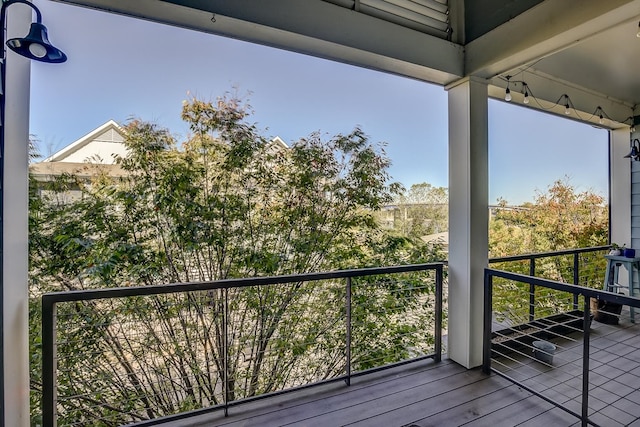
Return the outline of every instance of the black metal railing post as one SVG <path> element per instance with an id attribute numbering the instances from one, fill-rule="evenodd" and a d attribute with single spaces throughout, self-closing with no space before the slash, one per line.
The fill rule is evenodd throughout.
<path id="1" fill-rule="evenodd" d="M 590 344 L 590 297 L 585 295 L 584 298 L 583 321 L 583 354 L 582 385 L 582 426 L 587 426 L 588 420 L 589 376 Z"/>
<path id="2" fill-rule="evenodd" d="M 484 313 L 483 321 L 484 319 L 483 334 L 483 358 L 482 371 L 486 374 L 490 374 L 491 370 L 491 349 L 492 305 L 492 299 L 493 277 L 486 268 L 485 270 L 484 279 Z"/>
<path id="3" fill-rule="evenodd" d="M 224 396 L 224 413 L 225 417 L 228 417 L 229 402 L 230 398 L 229 381 L 229 349 L 228 328 L 229 318 L 228 295 L 228 289 L 223 289 L 224 300 L 223 327 L 223 332 L 224 370 L 224 386 L 223 390 Z"/>
<path id="4" fill-rule="evenodd" d="M 577 286 L 579 285 L 579 277 L 580 279 L 579 270 L 579 253 L 575 252 L 577 253 L 574 253 L 573 266 L 573 284 Z M 579 298 L 578 294 L 573 294 L 573 306 L 574 310 L 578 310 L 578 298 Z"/>
<path id="5" fill-rule="evenodd" d="M 622 294 L 615 294 L 610 292 L 578 285 L 571 284 L 494 269 L 485 269 L 485 309 L 483 343 L 483 372 L 491 372 L 503 377 L 527 391 L 556 406 L 580 420 L 581 426 L 598 425 L 589 419 L 590 353 L 590 330 L 592 318 L 590 312 L 592 299 L 604 299 L 613 303 L 638 308 L 640 304 L 638 299 Z M 545 393 L 535 390 L 520 380 L 510 376 L 505 372 L 491 367 L 491 335 L 490 331 L 491 321 L 486 315 L 488 302 L 491 296 L 486 293 L 492 293 L 492 277 L 523 283 L 534 283 L 537 287 L 584 296 L 582 327 L 583 350 L 581 375 L 582 380 L 580 396 L 581 400 L 581 407 L 579 411 L 565 404 L 545 395 Z M 578 330 L 571 319 L 569 332 Z M 523 356 L 531 357 L 522 353 Z"/>
<path id="6" fill-rule="evenodd" d="M 535 305 L 536 301 L 535 296 L 535 285 L 531 283 L 529 286 L 529 321 L 535 320 Z M 535 276 L 536 272 L 536 265 L 535 258 L 532 257 L 530 260 L 529 273 L 530 276 Z"/>
<path id="7" fill-rule="evenodd" d="M 442 352 L 442 331 L 443 309 L 443 265 L 438 265 L 436 269 L 436 281 L 435 320 L 434 333 L 435 341 L 434 362 L 441 362 Z"/>
<path id="8" fill-rule="evenodd" d="M 42 417 L 43 427 L 55 427 L 57 423 L 56 404 L 56 338 L 55 318 L 56 318 L 56 303 L 45 296 L 42 299 L 42 394 Z"/>
<path id="9" fill-rule="evenodd" d="M 345 319 L 346 325 L 346 340 L 345 344 L 346 362 L 346 375 L 345 382 L 347 386 L 350 386 L 351 374 L 351 336 L 352 328 L 351 307 L 352 285 L 352 281 L 351 277 L 347 277 L 346 280 L 345 311 L 346 311 Z"/>

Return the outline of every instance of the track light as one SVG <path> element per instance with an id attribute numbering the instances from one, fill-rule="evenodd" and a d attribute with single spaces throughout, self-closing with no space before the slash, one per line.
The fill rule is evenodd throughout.
<path id="1" fill-rule="evenodd" d="M 525 104 L 529 104 L 530 101 L 529 96 L 528 87 L 526 83 L 523 83 L 524 92 L 524 96 L 523 103 Z"/>

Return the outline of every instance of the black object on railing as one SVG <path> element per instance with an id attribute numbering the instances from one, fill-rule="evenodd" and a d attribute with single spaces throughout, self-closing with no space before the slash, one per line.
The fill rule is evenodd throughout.
<path id="1" fill-rule="evenodd" d="M 442 350 L 442 321 L 443 263 L 431 263 L 389 267 L 371 268 L 315 273 L 241 279 L 230 279 L 211 282 L 188 283 L 73 291 L 46 294 L 42 296 L 43 394 L 43 427 L 52 427 L 56 425 L 56 357 L 56 307 L 57 303 L 113 299 L 117 298 L 146 296 L 203 291 L 222 290 L 224 301 L 223 323 L 224 333 L 223 351 L 225 355 L 223 370 L 223 405 L 200 409 L 142 422 L 135 425 L 144 426 L 174 420 L 182 419 L 210 412 L 222 407 L 226 416 L 230 407 L 264 398 L 319 385 L 343 380 L 350 385 L 351 378 L 428 358 L 440 361 Z M 229 319 L 231 315 L 229 305 L 229 289 L 236 288 L 327 280 L 332 279 L 345 279 L 345 311 L 346 333 L 345 341 L 346 371 L 344 375 L 329 379 L 235 401 L 233 390 L 228 389 L 231 382 L 229 362 L 230 347 L 234 344 L 229 341 Z M 356 372 L 351 372 L 351 335 L 352 331 L 351 294 L 352 278 L 377 275 L 414 272 L 435 271 L 435 292 L 434 353 Z"/>
<path id="2" fill-rule="evenodd" d="M 484 305 L 483 358 L 482 371 L 488 374 L 492 372 L 497 374 L 516 384 L 523 389 L 554 405 L 581 420 L 583 426 L 590 425 L 598 425 L 589 419 L 590 328 L 591 323 L 590 302 L 592 298 L 608 301 L 618 304 L 633 307 L 640 307 L 640 299 L 635 298 L 591 288 L 562 283 L 526 275 L 487 268 L 484 274 Z M 492 367 L 492 355 L 493 351 L 492 340 L 493 333 L 492 328 L 492 321 L 493 309 L 492 298 L 495 291 L 494 278 L 500 278 L 533 286 L 547 288 L 572 294 L 574 302 L 582 295 L 584 300 L 581 323 L 583 344 L 582 349 L 582 373 L 581 412 L 577 413 L 557 400 L 548 397 L 538 390 L 530 387 L 522 381 L 516 379 Z M 510 329 L 516 330 L 517 326 Z"/>

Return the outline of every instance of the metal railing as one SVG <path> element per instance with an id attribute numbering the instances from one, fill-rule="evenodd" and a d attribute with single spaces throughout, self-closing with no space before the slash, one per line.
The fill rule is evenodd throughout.
<path id="1" fill-rule="evenodd" d="M 490 267 L 494 269 L 529 275 L 559 282 L 594 288 L 601 288 L 603 283 L 603 272 L 606 266 L 606 259 L 602 256 L 609 251 L 610 246 L 592 247 L 513 256 L 490 258 L 489 263 Z M 540 300 L 540 290 L 536 291 L 535 284 L 529 284 L 529 291 L 528 313 L 530 322 L 536 318 L 536 308 L 546 310 L 538 304 Z M 577 308 L 578 300 L 574 299 L 574 308 Z"/>
<path id="2" fill-rule="evenodd" d="M 227 412 L 233 406 L 264 397 L 334 381 L 344 381 L 349 384 L 352 377 L 427 358 L 440 360 L 442 352 L 443 302 L 443 263 L 336 271 L 331 272 L 141 287 L 129 287 L 50 293 L 42 295 L 43 425 L 105 426 L 127 424 L 146 425 L 189 417 L 216 410 Z"/>
<path id="3" fill-rule="evenodd" d="M 628 421 L 637 420 L 639 404 L 626 413 L 623 401 L 631 406 L 616 389 L 628 388 L 625 393 L 637 392 L 638 388 L 632 381 L 620 386 L 615 379 L 632 369 L 635 362 L 640 371 L 640 363 L 626 357 L 631 351 L 640 349 L 633 314 L 622 306 L 640 307 L 640 299 L 592 288 L 559 282 L 527 275 L 485 268 L 484 309 L 483 372 L 497 374 L 581 420 L 582 425 L 607 425 L 607 420 L 616 419 L 616 410 Z M 548 289 L 547 300 L 554 308 L 554 312 L 534 313 L 532 318 L 525 314 L 509 324 L 499 322 L 494 297 L 500 293 L 516 305 L 526 306 L 531 297 L 529 289 Z M 600 288 L 604 281 L 604 267 L 600 273 Z M 624 371 L 616 368 L 619 364 L 627 365 Z"/>

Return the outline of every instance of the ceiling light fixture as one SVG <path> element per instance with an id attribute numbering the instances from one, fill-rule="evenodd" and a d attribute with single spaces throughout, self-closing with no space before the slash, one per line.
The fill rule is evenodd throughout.
<path id="1" fill-rule="evenodd" d="M 523 82 L 524 97 L 523 102 L 525 104 L 529 104 L 530 100 L 529 97 L 529 93 L 527 84 Z"/>
<path id="2" fill-rule="evenodd" d="M 599 106 L 598 105 L 593 115 L 598 117 L 598 123 L 601 125 L 603 125 L 605 121 L 605 118 L 606 114 L 603 109 Z"/>
<path id="3" fill-rule="evenodd" d="M 507 82 L 507 87 L 505 92 L 505 96 L 504 100 L 508 102 L 512 100 L 512 97 L 509 86 L 511 76 L 506 76 Z"/>

